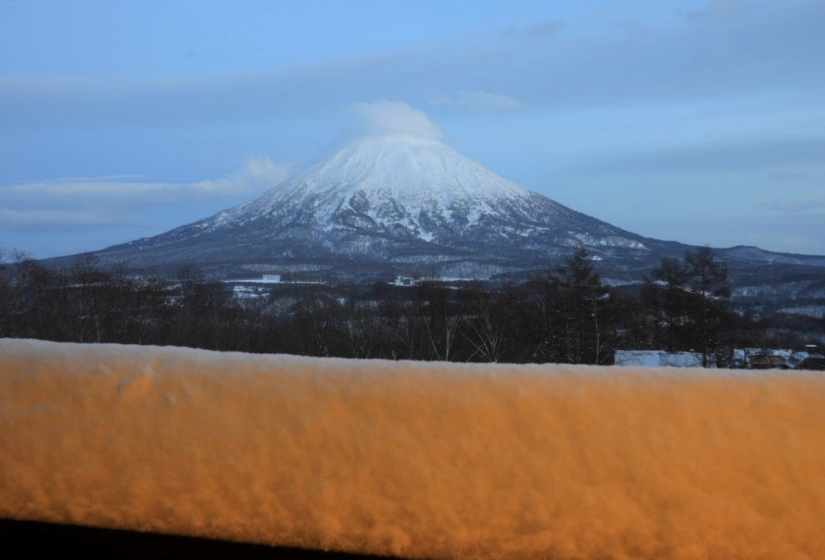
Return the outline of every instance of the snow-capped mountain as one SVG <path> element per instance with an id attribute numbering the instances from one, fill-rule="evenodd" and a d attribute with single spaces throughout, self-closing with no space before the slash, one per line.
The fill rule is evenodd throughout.
<path id="1" fill-rule="evenodd" d="M 646 239 L 572 210 L 492 172 L 439 141 L 429 138 L 394 135 L 361 138 L 318 164 L 251 201 L 159 236 L 105 249 L 100 256 L 139 260 L 141 264 L 190 261 L 205 264 L 317 264 L 342 257 L 374 260 L 408 269 L 410 264 L 438 264 L 440 268 L 486 269 L 535 268 L 551 256 L 582 244 L 601 253 L 629 252 L 643 255 L 649 251 Z"/>
<path id="2" fill-rule="evenodd" d="M 487 278 L 499 275 L 517 275 L 555 265 L 575 247 L 584 246 L 613 280 L 638 280 L 642 270 L 657 263 L 661 256 L 681 257 L 688 245 L 645 238 L 570 209 L 490 171 L 432 137 L 387 134 L 362 137 L 316 165 L 249 202 L 158 236 L 115 246 L 95 253 L 106 260 L 123 260 L 133 265 L 166 268 L 190 262 L 231 277 L 257 273 L 314 272 L 353 280 L 437 272 L 446 277 Z M 732 261 L 773 260 L 782 255 L 741 248 L 728 250 Z"/>

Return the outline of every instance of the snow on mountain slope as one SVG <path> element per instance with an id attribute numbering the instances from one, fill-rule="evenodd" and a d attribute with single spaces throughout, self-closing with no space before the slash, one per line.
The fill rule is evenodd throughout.
<path id="1" fill-rule="evenodd" d="M 517 204 L 529 201 L 531 191 L 491 172 L 439 142 L 411 137 L 395 136 L 363 139 L 342 149 L 329 160 L 319 163 L 300 176 L 283 184 L 255 201 L 225 213 L 227 217 L 275 212 L 285 202 L 293 201 L 299 204 L 318 199 L 328 203 L 322 206 L 319 216 L 320 221 L 330 221 L 335 211 L 347 203 L 352 207 L 362 204 L 371 209 L 380 209 L 389 201 L 397 211 L 408 216 L 415 216 L 436 209 L 442 212 L 454 207 L 469 207 L 480 213 L 493 213 L 492 209 L 504 199 Z"/>
<path id="2" fill-rule="evenodd" d="M 314 166 L 299 176 L 275 188 L 254 201 L 219 214 L 213 220 L 212 227 L 220 227 L 291 214 L 297 209 L 310 216 L 313 224 L 322 231 L 341 229 L 360 229 L 380 231 L 432 241 L 438 236 L 438 227 L 454 231 L 474 226 L 486 218 L 506 217 L 520 225 L 536 222 L 534 193 L 491 172 L 438 141 L 404 136 L 364 138 L 342 149 L 331 158 Z"/>

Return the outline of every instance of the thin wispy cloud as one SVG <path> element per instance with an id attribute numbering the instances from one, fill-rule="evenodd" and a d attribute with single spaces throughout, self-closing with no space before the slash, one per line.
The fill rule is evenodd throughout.
<path id="1" fill-rule="evenodd" d="M 431 47 L 401 51 L 391 54 L 336 61 L 289 71 L 277 70 L 188 79 L 137 79 L 48 76 L 8 76 L 0 78 L 0 109 L 6 116 L 6 131 L 53 126 L 85 126 L 94 122 L 140 122 L 165 126 L 278 117 L 297 114 L 318 114 L 369 98 L 403 99 L 417 107 L 431 100 L 433 92 L 465 92 L 464 103 L 478 102 L 478 92 L 496 92 L 507 83 L 507 96 L 535 109 L 614 106 L 623 103 L 651 103 L 784 90 L 787 83 L 823 87 L 823 58 L 825 39 L 817 22 L 825 20 L 825 3 L 799 0 L 744 12 L 733 28 L 708 28 L 690 20 L 630 37 L 623 33 L 588 36 L 586 28 L 579 30 L 575 39 L 564 40 L 564 56 L 552 56 L 530 44 L 506 45 L 496 41 L 471 41 L 448 50 Z M 541 35 L 541 26 L 525 34 Z M 561 27 L 551 22 L 544 32 Z M 447 94 L 451 98 L 462 100 L 461 94 Z"/>
<path id="2" fill-rule="evenodd" d="M 600 162 L 594 161 L 576 168 L 578 172 L 595 175 L 626 173 L 649 175 L 675 176 L 684 174 L 745 173 L 763 172 L 766 177 L 777 176 L 776 168 L 807 166 L 818 166 L 825 174 L 825 168 L 822 164 L 821 154 L 825 153 L 825 136 L 799 135 L 764 138 L 759 137 L 729 138 L 688 145 L 653 147 L 643 151 L 637 149 L 631 153 L 619 154 Z M 786 182 L 790 176 L 784 175 Z"/>
<path id="3" fill-rule="evenodd" d="M 32 231 L 42 227 L 53 230 L 118 226 L 148 226 L 147 220 L 140 215 L 141 211 L 157 207 L 231 200 L 256 195 L 279 184 L 289 175 L 289 165 L 275 164 L 269 158 L 249 158 L 240 169 L 219 179 L 187 183 L 135 181 L 133 177 L 68 178 L 37 182 L 22 183 L 0 188 L 0 229 L 10 231 Z"/>
<path id="4" fill-rule="evenodd" d="M 818 199 L 798 200 L 776 200 L 768 202 L 764 202 L 763 206 L 767 208 L 789 214 L 797 214 L 810 212 L 814 212 L 825 209 L 825 198 L 816 198 Z"/>
<path id="5" fill-rule="evenodd" d="M 148 225 L 145 219 L 128 213 L 118 212 L 103 208 L 79 208 L 66 210 L 54 209 L 27 209 L 19 210 L 8 208 L 0 207 L 0 230 L 7 231 L 30 232 L 84 230 L 106 227 L 123 226 L 144 227 Z"/>

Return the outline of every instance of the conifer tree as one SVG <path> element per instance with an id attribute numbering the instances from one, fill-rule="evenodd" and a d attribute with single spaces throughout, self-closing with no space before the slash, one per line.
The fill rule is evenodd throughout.
<path id="1" fill-rule="evenodd" d="M 693 251 L 687 251 L 685 255 L 685 263 L 690 279 L 691 304 L 690 308 L 691 322 L 691 338 L 695 348 L 702 355 L 702 366 L 707 368 L 711 361 L 711 356 L 717 355 L 723 343 L 722 334 L 729 319 L 728 301 L 731 295 L 727 266 L 716 259 L 714 251 L 706 246 Z"/>
<path id="2" fill-rule="evenodd" d="M 602 350 L 602 332 L 601 301 L 606 292 L 587 250 L 579 246 L 558 270 L 559 283 L 564 294 L 564 304 L 566 308 L 567 360 L 573 363 L 599 363 Z"/>

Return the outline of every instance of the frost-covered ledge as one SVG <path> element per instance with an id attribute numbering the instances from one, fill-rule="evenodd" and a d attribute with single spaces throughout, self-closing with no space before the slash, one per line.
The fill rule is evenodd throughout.
<path id="1" fill-rule="evenodd" d="M 270 544 L 436 558 L 817 558 L 825 544 L 825 375 L 807 374 L 645 370 L 551 366 L 503 366 L 345 360 L 227 354 L 176 348 L 63 344 L 23 340 L 0 340 L 0 517 L 60 522 L 204 536 Z"/>

